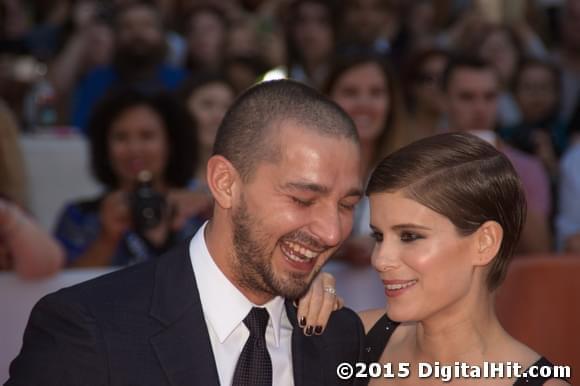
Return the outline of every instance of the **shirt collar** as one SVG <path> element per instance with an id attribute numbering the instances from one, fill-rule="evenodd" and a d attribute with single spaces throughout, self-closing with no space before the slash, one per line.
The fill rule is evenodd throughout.
<path id="1" fill-rule="evenodd" d="M 205 239 L 206 222 L 197 232 L 190 242 L 189 250 L 195 278 L 200 296 L 205 319 L 208 327 L 212 328 L 222 344 L 243 321 L 253 306 L 266 308 L 270 317 L 269 325 L 273 328 L 276 348 L 280 343 L 280 332 L 282 321 L 282 316 L 285 311 L 285 303 L 284 298 L 277 296 L 262 306 L 257 306 L 251 303 L 229 280 L 218 267 L 209 253 Z"/>

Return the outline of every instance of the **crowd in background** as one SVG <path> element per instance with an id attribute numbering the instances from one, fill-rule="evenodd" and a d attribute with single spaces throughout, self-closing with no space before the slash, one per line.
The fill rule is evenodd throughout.
<path id="1" fill-rule="evenodd" d="M 306 83 L 329 96 L 351 116 L 359 132 L 363 153 L 363 170 L 367 178 L 376 162 L 393 150 L 416 139 L 449 131 L 469 131 L 493 143 L 509 157 L 521 178 L 528 200 L 528 216 L 518 250 L 520 254 L 555 252 L 580 253 L 580 112 L 580 0 L 222 0 L 218 1 L 190 0 L 0 0 L 0 242 L 0 269 L 13 268 L 30 277 L 48 274 L 63 266 L 127 265 L 153 257 L 193 234 L 211 212 L 211 200 L 205 182 L 205 168 L 220 121 L 239 93 L 259 81 L 285 77 Z M 35 228 L 27 212 L 27 194 L 18 136 L 41 130 L 67 131 L 85 137 L 89 143 L 92 172 L 104 188 L 100 197 L 80 197 L 64 207 L 49 238 L 35 238 L 46 245 L 38 262 L 7 241 L 17 232 Z M 364 199 L 357 207 L 353 234 L 336 257 L 357 265 L 368 264 L 372 243 L 369 234 L 368 202 Z M 149 187 L 163 198 L 159 222 L 141 228 L 132 215 L 132 198 L 145 170 Z"/>

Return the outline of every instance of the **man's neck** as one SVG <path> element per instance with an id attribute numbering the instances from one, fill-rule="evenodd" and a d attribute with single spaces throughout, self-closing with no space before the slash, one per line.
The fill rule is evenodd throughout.
<path id="1" fill-rule="evenodd" d="M 234 252 L 231 244 L 223 240 L 233 240 L 233 233 L 229 230 L 218 230 L 213 219 L 208 222 L 205 228 L 204 238 L 211 258 L 212 258 L 217 266 L 231 283 L 252 303 L 256 305 L 263 305 L 275 297 L 271 294 L 247 288 L 247 286 L 241 284 L 236 273 L 236 270 L 232 262 Z"/>

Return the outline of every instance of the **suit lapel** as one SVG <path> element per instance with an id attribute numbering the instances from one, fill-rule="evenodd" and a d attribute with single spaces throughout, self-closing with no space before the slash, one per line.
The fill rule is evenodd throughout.
<path id="1" fill-rule="evenodd" d="M 316 337 L 309 337 L 304 335 L 302 328 L 298 327 L 296 310 L 291 301 L 286 301 L 286 311 L 289 319 L 293 325 L 292 340 L 292 348 L 293 366 L 294 382 L 295 386 L 320 385 L 324 383 L 323 376 L 323 365 L 321 361 L 319 350 L 315 343 Z"/>
<path id="2" fill-rule="evenodd" d="M 150 341 L 157 355 L 163 369 L 169 381 L 172 386 L 187 386 L 192 384 L 219 385 L 219 379 L 209 336 L 204 318 L 198 291 L 189 257 L 189 243 L 184 244 L 160 258 L 157 268 L 150 315 L 161 322 L 165 328 L 158 334 L 151 337 Z"/>

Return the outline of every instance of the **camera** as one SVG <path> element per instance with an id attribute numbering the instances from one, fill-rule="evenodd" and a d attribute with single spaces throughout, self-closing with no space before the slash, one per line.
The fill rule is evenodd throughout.
<path id="1" fill-rule="evenodd" d="M 129 199 L 133 223 L 135 230 L 140 234 L 157 226 L 161 223 L 166 209 L 167 203 L 165 197 L 161 194 L 153 189 L 152 184 L 152 174 L 148 171 L 141 171 L 138 176 L 137 186 L 131 194 Z"/>

